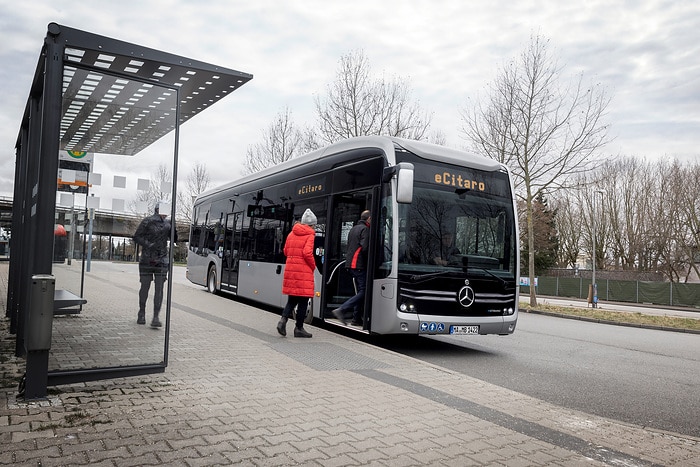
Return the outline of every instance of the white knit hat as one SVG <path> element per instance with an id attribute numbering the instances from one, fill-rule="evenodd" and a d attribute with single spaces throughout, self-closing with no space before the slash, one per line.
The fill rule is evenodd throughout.
<path id="1" fill-rule="evenodd" d="M 303 214 L 301 218 L 301 223 L 304 224 L 309 225 L 313 225 L 317 224 L 317 218 L 313 212 L 309 209 L 307 208 Z"/>

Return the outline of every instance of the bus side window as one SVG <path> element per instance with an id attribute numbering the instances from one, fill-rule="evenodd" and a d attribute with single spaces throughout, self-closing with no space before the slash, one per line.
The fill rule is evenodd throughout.
<path id="1" fill-rule="evenodd" d="M 206 204 L 199 207 L 197 211 L 196 225 L 196 229 L 192 231 L 197 233 L 195 237 L 193 234 L 193 239 L 195 239 L 197 243 L 196 248 L 196 253 L 200 255 L 206 256 L 207 252 L 205 248 L 206 244 L 206 225 L 209 213 L 210 205 Z"/>

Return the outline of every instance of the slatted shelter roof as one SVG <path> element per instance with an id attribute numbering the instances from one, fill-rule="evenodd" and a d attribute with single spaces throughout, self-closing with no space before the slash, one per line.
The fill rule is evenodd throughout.
<path id="1" fill-rule="evenodd" d="M 252 75 L 71 28 L 51 23 L 48 31 L 54 33 L 57 41 L 65 46 L 60 139 L 60 149 L 124 155 L 135 155 L 175 128 L 177 106 L 179 103 L 179 123 L 184 123 L 252 79 Z"/>

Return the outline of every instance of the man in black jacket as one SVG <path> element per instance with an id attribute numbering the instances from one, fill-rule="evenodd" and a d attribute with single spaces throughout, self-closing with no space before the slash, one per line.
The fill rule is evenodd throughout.
<path id="1" fill-rule="evenodd" d="M 163 291 L 169 268 L 169 255 L 168 242 L 170 238 L 172 226 L 170 221 L 166 220 L 168 209 L 164 202 L 158 202 L 155 206 L 154 214 L 142 220 L 134 235 L 134 241 L 142 247 L 139 263 L 140 286 L 139 295 L 139 309 L 137 319 L 137 324 L 145 324 L 145 310 L 151 281 L 155 283 L 154 298 L 154 312 L 151 327 L 157 328 L 162 326 L 159 316 L 163 298 Z M 177 243 L 177 231 L 173 240 Z"/>
<path id="2" fill-rule="evenodd" d="M 355 282 L 356 290 L 356 295 L 349 299 L 337 309 L 333 310 L 334 316 L 346 325 L 345 310 L 353 310 L 352 324 L 362 326 L 363 324 L 364 306 L 364 301 L 366 285 L 366 273 L 369 242 L 369 229 L 371 218 L 371 214 L 368 209 L 361 214 L 360 220 L 353 226 L 348 235 L 348 240 L 346 256 L 346 267 L 351 274 Z"/>

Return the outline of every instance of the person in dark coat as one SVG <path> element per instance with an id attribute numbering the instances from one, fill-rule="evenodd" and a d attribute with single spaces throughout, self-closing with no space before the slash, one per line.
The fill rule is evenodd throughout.
<path id="1" fill-rule="evenodd" d="M 168 242 L 171 236 L 172 224 L 166 218 L 168 214 L 166 205 L 163 201 L 155 204 L 154 214 L 143 219 L 139 225 L 134 235 L 134 241 L 142 247 L 139 263 L 140 288 L 139 293 L 139 309 L 137 317 L 137 324 L 146 324 L 145 312 L 151 281 L 155 283 L 153 316 L 151 327 L 157 328 L 162 326 L 159 315 L 163 299 L 164 282 L 166 281 L 169 268 L 169 255 Z M 177 234 L 175 230 L 174 241 L 177 242 Z"/>
<path id="2" fill-rule="evenodd" d="M 338 308 L 333 311 L 334 316 L 346 325 L 345 311 L 352 311 L 352 320 L 351 324 L 356 325 L 363 326 L 364 302 L 366 283 L 366 274 L 369 243 L 369 229 L 371 218 L 371 211 L 365 210 L 361 215 L 355 226 L 349 231 L 346 255 L 346 266 L 354 280 L 356 288 L 356 295 L 350 298 Z"/>
<path id="3" fill-rule="evenodd" d="M 296 306 L 296 325 L 294 331 L 294 337 L 311 338 L 312 334 L 306 331 L 303 327 L 309 299 L 314 296 L 315 288 L 314 278 L 315 262 L 313 254 L 314 248 L 315 230 L 313 226 L 317 224 L 317 218 L 310 209 L 306 209 L 301 218 L 301 222 L 294 225 L 286 240 L 283 251 L 287 259 L 286 260 L 283 281 L 282 293 L 288 296 L 288 301 L 282 313 L 282 317 L 277 326 L 277 330 L 282 336 L 286 336 L 286 324 Z"/>

